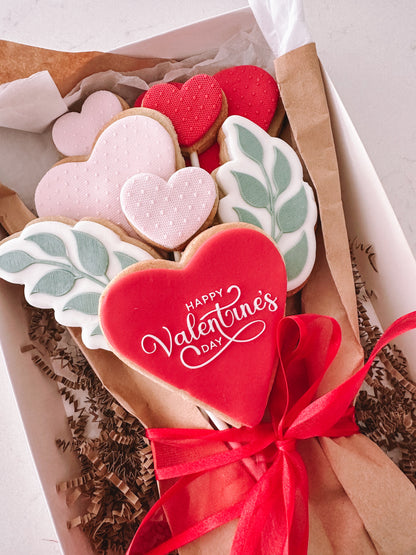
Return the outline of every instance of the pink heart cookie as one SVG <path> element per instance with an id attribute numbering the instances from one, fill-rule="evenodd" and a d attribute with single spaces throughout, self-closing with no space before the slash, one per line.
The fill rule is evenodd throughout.
<path id="1" fill-rule="evenodd" d="M 286 291 L 286 276 L 284 263 L 274 243 L 262 232 L 252 226 L 228 224 L 214 227 L 198 235 L 185 251 L 180 263 L 154 260 L 137 264 L 126 270 L 112 281 L 101 296 L 100 321 L 103 331 L 115 353 L 130 366 L 158 381 L 172 386 L 201 406 L 211 408 L 232 424 L 257 425 L 262 418 L 276 369 L 276 326 L 284 314 Z"/>
<path id="2" fill-rule="evenodd" d="M 217 191 L 215 182 L 207 172 L 200 168 L 188 167 L 175 172 L 167 182 L 159 176 L 146 173 L 139 174 L 129 179 L 122 188 L 120 199 L 122 209 L 126 217 L 134 229 L 143 237 L 153 244 L 168 250 L 177 250 L 187 242 L 199 230 L 209 224 L 215 213 L 217 205 Z"/>
<path id="3" fill-rule="evenodd" d="M 179 168 L 185 166 L 183 161 L 171 122 L 165 116 L 143 108 L 126 110 L 110 125 L 102 133 L 97 140 L 89 158 L 82 161 L 71 161 L 67 159 L 51 168 L 40 181 L 35 194 L 36 209 L 40 217 L 62 216 L 77 220 L 85 217 L 106 219 L 120 226 L 129 234 L 135 234 L 122 212 L 119 199 L 121 188 L 128 178 L 140 172 L 148 172 L 167 179 Z"/>
<path id="4" fill-rule="evenodd" d="M 95 91 L 84 102 L 80 113 L 76 112 L 69 112 L 60 117 L 55 123 L 52 129 L 52 139 L 57 149 L 65 156 L 85 156 L 90 153 L 97 135 L 112 118 L 128 107 L 126 103 L 116 95 L 108 91 Z"/>

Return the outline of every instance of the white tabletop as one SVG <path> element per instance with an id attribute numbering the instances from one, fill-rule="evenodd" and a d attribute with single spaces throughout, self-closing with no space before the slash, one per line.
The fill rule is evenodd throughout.
<path id="1" fill-rule="evenodd" d="M 415 101 L 416 79 L 416 3 L 412 0 L 391 1 L 333 0 L 305 0 L 306 18 L 322 62 L 332 79 L 367 149 L 412 249 L 416 255 L 416 231 L 414 223 L 416 211 L 416 112 Z M 0 4 L 0 38 L 60 50 L 110 50 L 127 43 L 146 38 L 176 27 L 248 5 L 245 0 L 153 0 L 127 0 L 94 2 L 53 0 L 3 0 Z M 0 433 L 2 438 L 0 464 L 0 497 L 2 501 L 0 512 L 0 555 L 52 555 L 60 552 L 30 456 L 6 372 L 0 368 Z"/>

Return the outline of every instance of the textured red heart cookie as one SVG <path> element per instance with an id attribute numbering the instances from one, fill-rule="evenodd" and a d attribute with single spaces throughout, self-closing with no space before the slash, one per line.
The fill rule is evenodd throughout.
<path id="1" fill-rule="evenodd" d="M 286 290 L 286 275 L 283 261 L 275 245 L 263 232 L 248 224 L 225 224 L 210 229 L 198 235 L 189 245 L 179 263 L 155 260 L 138 264 L 123 272 L 111 282 L 102 295 L 100 306 L 100 320 L 103 332 L 115 353 L 131 367 L 164 384 L 178 389 L 198 405 L 214 411 L 231 424 L 253 426 L 262 420 L 276 368 L 276 327 L 284 313 Z"/>
<path id="2" fill-rule="evenodd" d="M 134 107 L 142 107 L 142 103 L 143 99 L 147 92 L 148 91 L 144 91 L 138 96 L 134 103 Z M 181 89 L 183 85 L 183 83 L 175 82 L 171 82 L 170 84 L 174 85 L 176 88 Z"/>
<path id="3" fill-rule="evenodd" d="M 184 83 L 182 87 L 169 83 L 161 83 L 153 86 L 147 91 L 142 100 L 142 107 L 153 109 L 162 113 L 171 120 L 178 136 L 178 141 L 183 153 L 202 152 L 215 142 L 218 130 L 227 115 L 227 103 L 226 98 L 215 78 L 204 74 L 200 74 L 193 77 Z"/>
<path id="4" fill-rule="evenodd" d="M 264 130 L 268 130 L 276 113 L 279 97 L 279 92 L 276 82 L 272 76 L 262 68 L 251 65 L 244 65 L 227 68 L 214 75 L 227 99 L 228 115 L 240 115 L 255 123 Z M 219 145 L 215 142 L 210 148 L 200 154 L 199 159 L 200 166 L 210 173 L 220 165 L 219 151 Z"/>

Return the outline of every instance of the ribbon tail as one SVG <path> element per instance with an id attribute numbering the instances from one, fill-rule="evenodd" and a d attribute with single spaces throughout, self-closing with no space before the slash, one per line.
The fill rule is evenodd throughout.
<path id="1" fill-rule="evenodd" d="M 273 464 L 252 490 L 249 495 L 242 510 L 232 549 L 232 555 L 270 555 L 306 555 L 308 543 L 308 489 L 306 468 L 299 454 L 295 451 L 287 452 L 281 450 Z"/>

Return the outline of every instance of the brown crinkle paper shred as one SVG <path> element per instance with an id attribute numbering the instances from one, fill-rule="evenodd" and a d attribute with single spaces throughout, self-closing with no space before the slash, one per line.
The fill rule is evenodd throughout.
<path id="1" fill-rule="evenodd" d="M 381 351 L 371 368 L 355 401 L 356 419 L 362 433 L 374 441 L 395 463 L 416 487 L 416 385 L 410 381 L 407 371 L 407 362 L 402 352 L 394 345 L 389 344 Z M 371 296 L 367 292 L 353 256 L 352 261 L 357 300 L 357 306 L 361 341 L 364 351 L 366 361 L 382 333 L 377 326 L 371 323 L 366 303 L 371 302 Z"/>
<path id="2" fill-rule="evenodd" d="M 63 450 L 70 449 L 77 455 L 80 465 L 80 475 L 57 485 L 57 491 L 66 495 L 67 504 L 71 505 L 81 498 L 85 500 L 85 511 L 67 524 L 69 528 L 80 526 L 86 534 L 96 552 L 100 554 L 125 552 L 142 519 L 158 496 L 154 475 L 151 449 L 145 435 L 144 428 L 138 420 L 126 412 L 103 386 L 65 328 L 55 322 L 52 311 L 29 308 L 29 336 L 32 343 L 22 349 L 32 351 L 32 360 L 43 373 L 58 384 L 58 389 L 64 400 L 68 416 L 68 422 L 72 437 L 72 441 L 56 440 L 57 447 Z"/>

